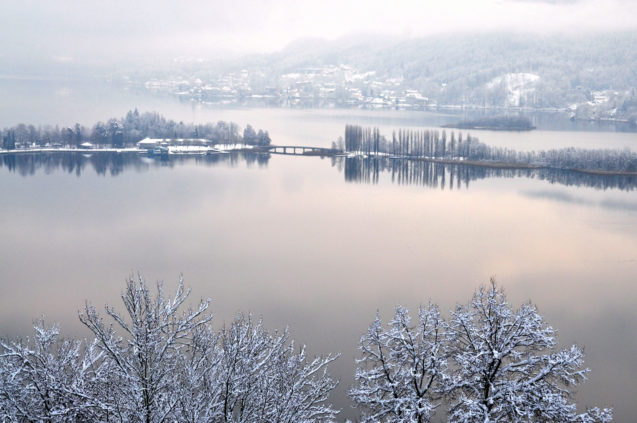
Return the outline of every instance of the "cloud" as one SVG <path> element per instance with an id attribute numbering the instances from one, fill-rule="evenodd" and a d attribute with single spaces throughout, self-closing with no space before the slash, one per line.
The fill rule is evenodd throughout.
<path id="1" fill-rule="evenodd" d="M 558 4 L 570 4 L 582 2 L 582 0 L 505 0 L 506 2 L 519 3 L 539 3 Z"/>
<path id="2" fill-rule="evenodd" d="M 6 57 L 17 57 L 26 60 L 43 57 L 102 58 L 109 61 L 119 58 L 168 57 L 182 54 L 212 56 L 221 52 L 245 53 L 274 51 L 299 38 L 314 37 L 333 39 L 355 33 L 418 37 L 442 33 L 501 31 L 527 31 L 543 33 L 555 31 L 592 31 L 637 29 L 637 2 L 626 0 L 448 0 L 444 2 L 421 0 L 396 0 L 390 3 L 385 0 L 300 0 L 293 2 L 282 0 L 194 0 L 186 2 L 159 0 L 112 0 L 108 1 L 86 0 L 79 2 L 72 0 L 3 0 L 0 4 L 0 49 Z"/>

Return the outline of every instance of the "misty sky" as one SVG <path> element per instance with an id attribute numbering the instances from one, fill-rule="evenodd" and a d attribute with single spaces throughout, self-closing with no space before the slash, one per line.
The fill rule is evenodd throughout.
<path id="1" fill-rule="evenodd" d="M 54 0 L 1 0 L 0 5 L 0 61 L 40 62 L 49 60 L 74 63 L 132 58 L 170 57 L 179 56 L 214 57 L 220 53 L 227 55 L 276 51 L 297 38 L 314 37 L 334 39 L 347 35 L 372 33 L 411 37 L 442 33 L 505 30 L 553 32 L 558 31 L 574 32 L 637 29 L 637 0 L 448 0 L 440 1 L 418 0 L 350 0 L 196 0 L 185 2 L 158 0 Z"/>

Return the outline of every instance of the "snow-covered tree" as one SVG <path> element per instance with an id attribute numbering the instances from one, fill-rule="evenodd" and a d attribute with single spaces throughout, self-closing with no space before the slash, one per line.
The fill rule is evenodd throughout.
<path id="1" fill-rule="evenodd" d="M 177 399 L 177 404 L 174 411 L 174 417 L 176 421 L 192 423 L 222 421 L 222 414 L 221 385 L 219 381 L 219 373 L 222 354 L 218 345 L 220 337 L 208 324 L 197 328 L 177 360 L 176 368 L 177 372 L 173 392 Z"/>
<path id="2" fill-rule="evenodd" d="M 34 325 L 35 334 L 32 339 L 11 341 L 0 341 L 0 421 L 5 422 L 39 421 L 54 422 L 89 422 L 101 420 L 108 412 L 108 406 L 101 401 L 95 389 L 103 376 L 99 364 L 101 355 L 95 348 L 95 344 L 87 345 L 77 340 L 60 339 L 58 326 L 47 327 L 42 320 Z"/>
<path id="3" fill-rule="evenodd" d="M 245 128 L 243 132 L 243 141 L 244 143 L 249 145 L 253 145 L 257 144 L 257 133 L 254 129 L 249 123 Z"/>
<path id="4" fill-rule="evenodd" d="M 137 279 L 130 277 L 122 297 L 126 312 L 125 317 L 107 305 L 106 312 L 123 332 L 123 337 L 115 332 L 113 325 L 106 325 L 95 308 L 87 304 L 79 319 L 94 333 L 98 344 L 110 366 L 109 378 L 117 383 L 111 383 L 112 390 L 108 395 L 110 406 L 123 421 L 152 423 L 168 421 L 183 397 L 179 390 L 184 363 L 183 358 L 193 354 L 191 346 L 198 329 L 206 325 L 212 319 L 206 312 L 210 301 L 201 301 L 197 309 L 182 311 L 181 307 L 189 295 L 189 290 L 185 290 L 181 278 L 175 295 L 172 299 L 164 296 L 161 284 L 157 284 L 157 292 L 154 297 L 141 276 Z M 205 355 L 208 351 L 196 352 Z"/>
<path id="5" fill-rule="evenodd" d="M 316 357 L 312 359 L 306 358 L 305 346 L 296 352 L 287 332 L 270 334 L 263 328 L 261 320 L 255 323 L 250 316 L 246 317 L 239 315 L 229 328 L 223 330 L 221 336 L 222 359 L 218 371 L 221 398 L 223 422 L 326 422 L 334 420 L 337 411 L 325 403 L 331 390 L 336 386 L 336 382 L 330 378 L 327 372 L 327 367 L 337 356 Z"/>
<path id="6" fill-rule="evenodd" d="M 467 306 L 459 306 L 452 314 L 450 324 L 450 344 L 452 376 L 447 385 L 449 397 L 449 421 L 466 423 L 481 422 L 609 422 L 612 418 L 611 410 L 592 409 L 583 414 L 577 414 L 576 405 L 571 401 L 572 387 L 584 381 L 588 370 L 583 367 L 583 350 L 575 345 L 565 349 L 557 349 L 555 329 L 546 324 L 533 304 L 524 304 L 516 311 L 510 307 L 503 292 L 492 278 L 490 287 L 481 286 Z"/>
<path id="7" fill-rule="evenodd" d="M 25 341 L 0 341 L 0 422 L 85 422 L 116 421 L 124 423 L 198 422 L 332 422 L 338 412 L 325 402 L 336 383 L 327 372 L 327 366 L 337 357 L 331 355 L 309 359 L 303 346 L 297 351 L 287 331 L 268 334 L 261 322 L 240 316 L 226 329 L 216 332 L 207 313 L 209 301 L 201 301 L 195 309 L 184 309 L 189 294 L 180 278 L 175 297 L 165 297 L 160 283 L 154 296 L 141 277 L 128 279 L 122 298 L 126 311 L 122 315 L 107 305 L 106 313 L 114 323 L 106 324 L 94 307 L 87 304 L 79 319 L 96 335 L 92 343 L 60 339 L 57 327 L 36 326 L 34 339 Z"/>
<path id="8" fill-rule="evenodd" d="M 362 409 L 362 422 L 428 422 L 439 403 L 442 383 L 447 372 L 445 337 L 446 326 L 440 316 L 438 307 L 430 303 L 427 307 L 419 307 L 417 324 L 412 325 L 408 311 L 403 307 L 397 307 L 392 321 L 384 328 L 378 315 L 360 342 L 362 358 L 357 360 L 358 366 L 355 377 L 357 383 L 350 391 L 350 395 L 358 407 Z"/>

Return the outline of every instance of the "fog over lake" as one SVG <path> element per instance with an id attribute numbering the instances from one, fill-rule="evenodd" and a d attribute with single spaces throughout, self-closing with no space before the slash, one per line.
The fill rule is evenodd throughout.
<path id="1" fill-rule="evenodd" d="M 28 335 L 32 321 L 43 313 L 50 322 L 60 322 L 64 334 L 88 336 L 75 313 L 88 300 L 99 307 L 106 303 L 118 306 L 126 275 L 139 271 L 150 282 L 162 280 L 171 292 L 181 273 L 192 290 L 192 301 L 210 296 L 217 326 L 229 321 L 240 311 L 262 316 L 267 329 L 289 327 L 293 338 L 308 345 L 310 353 L 338 352 L 342 354 L 330 371 L 342 381 L 331 399 L 343 411 L 342 418 L 356 416 L 345 394 L 351 383 L 358 341 L 378 312 L 387 321 L 397 303 L 413 309 L 431 299 L 445 311 L 469 300 L 475 289 L 495 274 L 514 306 L 531 300 L 550 324 L 558 330 L 560 343 L 584 345 L 591 378 L 577 392 L 579 405 L 614 406 L 615 422 L 636 420 L 637 339 L 637 196 L 634 190 L 598 189 L 585 185 L 565 185 L 535 178 L 485 177 L 453 189 L 414 184 L 395 184 L 387 172 L 374 184 L 347 182 L 343 171 L 330 158 L 271 156 L 267 163 L 247 162 L 243 159 L 211 161 L 192 159 L 162 163 L 147 158 L 113 172 L 97 173 L 90 164 L 72 173 L 62 167 L 40 167 L 28 173 L 0 165 L 0 336 Z M 444 113 L 357 110 L 215 109 L 96 86 L 54 81 L 5 81 L 0 82 L 0 93 L 13 100 L 0 103 L 0 125 L 33 124 L 87 125 L 124 115 L 129 109 L 156 110 L 171 119 L 200 122 L 226 120 L 269 130 L 273 144 L 327 146 L 342 134 L 346 123 L 377 126 L 386 134 L 397 128 L 433 128 L 458 118 Z M 637 148 L 637 134 L 602 127 L 590 132 L 575 131 L 574 123 L 539 116 L 539 130 L 527 133 L 468 131 L 486 144 L 533 150 L 572 146 L 588 148 Z"/>

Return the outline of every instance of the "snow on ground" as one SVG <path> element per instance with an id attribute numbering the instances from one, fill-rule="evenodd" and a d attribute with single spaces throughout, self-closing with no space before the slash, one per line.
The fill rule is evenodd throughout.
<path id="1" fill-rule="evenodd" d="M 0 148 L 0 154 L 35 153 L 58 152 L 95 153 L 96 152 L 109 152 L 124 153 L 128 152 L 139 153 L 145 153 L 150 149 L 134 147 L 118 148 L 81 148 L 59 147 L 31 147 L 26 149 L 22 148 L 7 150 Z M 255 146 L 240 144 L 219 144 L 212 146 L 189 146 L 183 145 L 167 146 L 168 154 L 200 154 L 225 152 L 235 150 L 251 149 Z"/>
<path id="2" fill-rule="evenodd" d="M 208 152 L 214 152 L 216 149 L 206 146 L 168 146 L 167 148 L 169 154 L 205 154 Z"/>
<path id="3" fill-rule="evenodd" d="M 167 146 L 168 152 L 170 154 L 200 154 L 220 152 L 225 152 L 235 150 L 253 149 L 253 146 L 241 144 L 216 144 L 218 145 L 210 146 Z"/>
<path id="4" fill-rule="evenodd" d="M 254 147 L 250 145 L 240 144 L 218 144 L 214 146 L 214 149 L 221 151 L 237 150 L 246 149 L 251 149 Z"/>
<path id="5" fill-rule="evenodd" d="M 536 83 L 540 80 L 540 76 L 532 73 L 510 73 L 496 77 L 487 84 L 487 89 L 496 90 L 503 86 L 505 88 L 507 97 L 506 102 L 507 106 L 519 107 L 524 101 L 526 99 L 534 93 Z"/>

